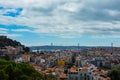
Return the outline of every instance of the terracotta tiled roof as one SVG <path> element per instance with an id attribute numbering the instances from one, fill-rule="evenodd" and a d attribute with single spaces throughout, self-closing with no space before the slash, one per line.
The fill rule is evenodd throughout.
<path id="1" fill-rule="evenodd" d="M 54 68 L 47 68 L 48 71 L 52 71 L 56 69 Z"/>
<path id="2" fill-rule="evenodd" d="M 69 69 L 69 72 L 78 72 L 78 68 L 76 67 L 71 67 L 73 68 Z"/>
<path id="3" fill-rule="evenodd" d="M 61 74 L 60 77 L 60 79 L 66 79 L 67 77 L 67 75 L 65 74 Z"/>
<path id="4" fill-rule="evenodd" d="M 88 68 L 87 67 L 83 67 L 82 71 L 83 71 L 87 72 L 88 70 Z"/>
<path id="5" fill-rule="evenodd" d="M 103 80 L 110 80 L 110 77 L 107 77 Z"/>

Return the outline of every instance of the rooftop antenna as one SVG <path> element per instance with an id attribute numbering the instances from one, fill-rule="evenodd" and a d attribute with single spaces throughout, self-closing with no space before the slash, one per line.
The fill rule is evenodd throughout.
<path id="1" fill-rule="evenodd" d="M 78 42 L 78 51 L 79 49 L 80 44 Z"/>
<path id="2" fill-rule="evenodd" d="M 51 43 L 51 46 L 53 46 L 53 43 Z"/>
<path id="3" fill-rule="evenodd" d="M 113 53 L 113 41 L 111 44 L 111 51 L 112 49 L 111 56 Z"/>
<path id="4" fill-rule="evenodd" d="M 96 55 L 96 51 L 97 47 L 95 47 L 94 50 L 94 55 Z"/>

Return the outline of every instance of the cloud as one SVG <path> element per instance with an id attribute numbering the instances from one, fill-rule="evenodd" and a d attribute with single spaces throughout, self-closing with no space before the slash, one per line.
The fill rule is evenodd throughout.
<path id="1" fill-rule="evenodd" d="M 34 31 L 27 29 L 13 29 L 10 31 L 17 32 L 34 32 Z"/>
<path id="2" fill-rule="evenodd" d="M 7 34 L 9 33 L 1 34 L 0 32 L 0 35 L 4 35 L 8 37 L 19 37 L 23 35 L 20 34 Z"/>
<path id="3" fill-rule="evenodd" d="M 9 29 L 4 28 L 0 28 L 0 31 L 7 31 Z"/>
<path id="4" fill-rule="evenodd" d="M 4 28 L 0 28 L 0 34 L 5 33 L 7 33 L 8 29 Z"/>
<path id="5" fill-rule="evenodd" d="M 34 32 L 38 34 L 39 33 L 44 33 L 49 34 L 54 36 L 65 37 L 79 37 L 86 34 L 92 36 L 100 35 L 103 36 L 103 35 L 107 37 L 120 38 L 120 14 L 120 10 L 119 5 L 120 1 L 118 0 L 94 0 L 10 0 L 0 0 L 0 4 L 3 8 L 0 9 L 0 23 L 9 25 L 11 24 L 27 26 L 35 29 Z M 19 8 L 23 10 L 19 13 L 19 16 L 15 17 L 7 16 L 1 14 L 6 13 L 7 13 L 7 10 L 11 11 L 11 12 Z M 29 30 L 24 30 L 18 29 L 20 30 L 13 30 L 11 31 L 28 32 L 32 32 Z M 4 7 L 4 11 L 3 13 L 3 9 Z"/>
<path id="6" fill-rule="evenodd" d="M 4 28 L 0 28 L 0 35 L 4 35 L 10 37 L 19 37 L 23 35 L 20 34 L 13 34 L 9 33 L 9 29 Z"/>

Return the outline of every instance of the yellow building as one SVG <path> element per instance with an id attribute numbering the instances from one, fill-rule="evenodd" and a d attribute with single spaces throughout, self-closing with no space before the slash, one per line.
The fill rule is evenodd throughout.
<path id="1" fill-rule="evenodd" d="M 28 55 L 26 56 L 27 62 L 30 62 L 30 55 Z"/>
<path id="2" fill-rule="evenodd" d="M 67 60 L 62 59 L 60 60 L 58 60 L 58 66 L 64 66 L 66 61 Z"/>

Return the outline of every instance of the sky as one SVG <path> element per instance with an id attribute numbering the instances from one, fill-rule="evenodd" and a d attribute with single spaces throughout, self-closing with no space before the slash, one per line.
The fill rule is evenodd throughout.
<path id="1" fill-rule="evenodd" d="M 0 35 L 5 35 L 14 40 L 16 40 L 27 46 L 29 46 L 50 45 L 52 42 L 54 46 L 55 45 L 64 45 L 62 46 L 69 45 L 67 46 L 80 44 L 80 46 L 110 46 L 113 42 L 115 47 L 116 46 L 120 47 L 120 8 L 119 6 L 120 0 L 0 0 Z"/>

